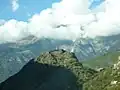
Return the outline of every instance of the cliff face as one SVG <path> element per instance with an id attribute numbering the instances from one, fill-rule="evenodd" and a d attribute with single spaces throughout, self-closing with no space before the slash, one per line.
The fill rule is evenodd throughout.
<path id="1" fill-rule="evenodd" d="M 18 73 L 12 76 L 5 81 L 0 84 L 0 90 L 82 90 L 83 86 L 82 88 L 83 83 L 84 83 L 88 80 L 92 78 L 96 72 L 96 71 L 93 70 L 88 68 L 82 67 L 84 66 L 80 63 L 78 61 L 73 53 L 70 53 L 63 50 L 57 50 L 59 51 L 54 51 L 48 52 L 41 54 L 38 58 L 34 60 L 35 59 L 30 60 Z"/>

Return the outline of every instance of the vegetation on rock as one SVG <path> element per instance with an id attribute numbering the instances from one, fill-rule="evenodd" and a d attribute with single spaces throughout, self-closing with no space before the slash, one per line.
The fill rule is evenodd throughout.
<path id="1" fill-rule="evenodd" d="M 47 52 L 40 55 L 36 60 L 32 60 L 25 65 L 21 70 L 20 72 L 9 78 L 5 81 L 0 84 L 0 90 L 82 90 L 83 88 L 83 84 L 87 81 L 93 78 L 96 73 L 96 71 L 89 68 L 83 67 L 84 66 L 80 63 L 78 61 L 74 54 L 72 53 L 67 52 L 63 50 L 57 50 L 55 51 Z"/>
<path id="2" fill-rule="evenodd" d="M 77 59 L 74 53 L 67 52 L 63 50 L 58 50 L 60 51 L 55 50 L 57 51 L 53 51 L 41 54 L 37 59 L 37 62 L 44 64 L 47 64 L 55 66 L 63 67 L 73 72 L 77 78 L 78 85 L 80 85 L 94 77 L 94 73 L 95 74 L 98 72 L 94 70 L 86 67 L 83 67 L 83 66 Z"/>
<path id="3" fill-rule="evenodd" d="M 62 50 L 55 50 L 49 52 L 43 53 L 38 57 L 34 60 L 34 59 L 27 63 L 20 71 L 20 72 L 9 78 L 0 84 L 0 90 L 120 90 L 120 59 L 119 52 L 109 53 L 103 56 L 100 56 L 93 60 L 93 62 L 95 66 L 100 65 L 100 69 L 99 71 L 86 67 L 84 61 L 83 64 L 79 62 L 74 53 L 72 53 Z M 109 65 L 106 63 L 104 64 L 105 61 L 103 60 L 109 61 L 106 60 L 108 56 L 112 58 L 111 59 L 113 62 Z M 103 70 L 101 64 L 103 64 L 106 65 Z M 92 62 L 90 63 L 86 63 L 90 66 Z M 97 62 L 101 59 L 101 63 Z M 95 68 L 94 65 L 93 68 Z"/>
<path id="4" fill-rule="evenodd" d="M 84 90 L 120 90 L 120 61 L 117 62 L 117 63 L 113 65 L 106 68 L 104 68 L 106 69 L 98 73 L 96 77 L 90 80 L 84 84 Z"/>

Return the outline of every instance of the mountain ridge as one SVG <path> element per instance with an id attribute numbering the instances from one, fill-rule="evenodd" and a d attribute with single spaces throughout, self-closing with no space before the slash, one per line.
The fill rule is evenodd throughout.
<path id="1" fill-rule="evenodd" d="M 90 60 L 98 56 L 102 56 L 112 51 L 119 51 L 120 47 L 119 45 L 120 43 L 120 39 L 119 41 L 120 35 L 115 35 L 113 36 L 90 38 L 77 38 L 75 42 L 74 42 L 70 40 L 63 40 L 51 39 L 45 38 L 39 39 L 33 36 L 32 36 L 25 38 L 21 39 L 24 40 L 19 42 L 13 43 L 8 43 L 0 44 L 0 53 L 1 51 L 0 58 L 1 59 L 0 62 L 1 66 L 0 67 L 1 72 L 0 77 L 0 82 L 19 71 L 30 59 L 36 57 L 37 55 L 38 57 L 40 53 L 57 49 L 63 49 L 70 52 L 74 47 L 74 52 L 79 61 L 83 61 Z M 109 61 L 110 60 L 106 61 L 109 62 Z"/>
<path id="2" fill-rule="evenodd" d="M 42 54 L 38 57 L 35 59 L 30 60 L 18 73 L 10 77 L 6 80 L 0 84 L 0 90 L 82 90 L 83 83 L 84 83 L 95 76 L 93 75 L 97 73 L 98 72 L 94 70 L 89 68 L 83 67 L 84 66 L 80 63 L 78 61 L 74 54 L 72 53 L 67 52 L 63 50 L 52 50 L 54 51 L 47 52 Z"/>

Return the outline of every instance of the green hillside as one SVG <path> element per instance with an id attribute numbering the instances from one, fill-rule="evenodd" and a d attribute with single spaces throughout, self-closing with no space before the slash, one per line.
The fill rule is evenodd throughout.
<path id="1" fill-rule="evenodd" d="M 119 55 L 120 57 L 120 52 L 118 51 L 114 52 L 110 52 L 101 56 L 98 56 L 92 59 L 88 60 L 81 61 L 85 67 L 86 66 L 93 68 L 102 68 L 113 65 L 113 64 L 117 62 Z"/>
<path id="2" fill-rule="evenodd" d="M 71 53 L 64 50 L 56 50 L 52 51 L 43 53 L 35 59 L 30 60 L 18 73 L 10 77 L 6 80 L 0 84 L 0 90 L 120 90 L 120 57 L 119 59 L 120 52 L 115 51 L 117 52 L 108 53 L 102 56 L 97 57 L 88 61 L 83 61 L 82 60 L 83 64 L 79 62 L 74 53 Z M 98 68 L 102 67 L 100 68 L 105 68 L 97 72 L 95 69 L 91 69 L 90 67 L 94 68 L 98 67 Z"/>
<path id="3" fill-rule="evenodd" d="M 120 61 L 117 62 L 117 63 L 110 67 L 105 68 L 103 71 L 99 72 L 97 76 L 85 83 L 83 87 L 84 87 L 84 90 L 120 90 Z"/>

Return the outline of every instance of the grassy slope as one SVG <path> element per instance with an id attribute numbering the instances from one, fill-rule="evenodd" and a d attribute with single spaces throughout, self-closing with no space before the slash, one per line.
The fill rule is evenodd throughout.
<path id="1" fill-rule="evenodd" d="M 120 61 L 118 63 L 118 56 L 120 56 L 120 52 L 116 52 L 118 51 L 114 52 L 105 54 L 107 55 L 97 57 L 88 61 L 81 61 L 85 64 L 84 65 L 94 68 L 98 66 L 101 67 L 106 67 L 105 69 L 100 72 L 92 79 L 85 83 L 83 87 L 85 88 L 82 90 L 120 90 L 120 63 L 119 65 Z M 114 68 L 115 65 L 111 65 L 111 64 L 115 64 L 116 62 L 117 68 Z M 116 83 L 113 83 L 114 82 Z"/>
<path id="2" fill-rule="evenodd" d="M 102 56 L 99 56 L 90 60 L 87 60 L 81 61 L 85 67 L 86 66 L 93 68 L 101 68 L 106 67 L 112 65 L 112 64 L 118 62 L 115 60 L 118 60 L 118 56 L 120 56 L 120 52 L 116 51 L 117 52 L 110 52 Z"/>
<path id="3" fill-rule="evenodd" d="M 116 70 L 118 69 L 114 69 L 111 67 L 106 68 L 104 71 L 103 71 L 99 73 L 98 74 L 95 78 L 89 81 L 85 84 L 84 85 L 84 89 L 82 90 L 120 90 L 120 69 Z M 115 82 L 117 83 L 112 84 L 112 82 L 116 81 Z"/>

